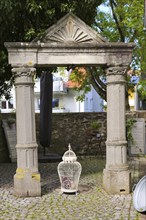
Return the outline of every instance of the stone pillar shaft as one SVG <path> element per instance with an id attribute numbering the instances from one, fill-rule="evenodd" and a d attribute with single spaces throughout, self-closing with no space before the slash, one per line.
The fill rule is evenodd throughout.
<path id="1" fill-rule="evenodd" d="M 35 116 L 34 103 L 34 87 L 33 76 L 36 68 L 21 68 L 16 68 L 12 69 L 15 78 L 16 98 L 16 110 L 17 142 L 16 146 L 17 154 L 17 168 L 16 173 L 14 177 L 14 185 L 15 191 L 18 196 L 41 196 L 40 175 L 38 169 L 38 146 L 36 142 Z"/>
<path id="2" fill-rule="evenodd" d="M 126 67 L 110 67 L 107 71 L 107 130 L 106 153 L 106 167 L 104 171 L 103 182 L 104 187 L 108 192 L 113 193 L 129 193 L 130 189 L 130 173 L 128 169 L 127 158 L 127 146 L 125 126 L 125 77 Z"/>

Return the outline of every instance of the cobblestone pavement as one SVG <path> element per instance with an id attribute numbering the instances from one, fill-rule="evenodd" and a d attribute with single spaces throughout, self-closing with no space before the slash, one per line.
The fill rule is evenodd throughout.
<path id="1" fill-rule="evenodd" d="M 110 195 L 106 193 L 102 187 L 102 171 L 105 165 L 105 160 L 103 159 L 95 158 L 86 158 L 78 160 L 82 165 L 82 172 L 80 180 L 79 189 L 79 194 L 75 195 L 61 194 L 60 190 L 60 186 L 59 179 L 57 172 L 57 167 L 58 163 L 43 163 L 39 164 L 39 170 L 41 174 L 42 183 L 42 196 L 33 198 L 18 198 L 14 196 L 13 183 L 13 176 L 15 173 L 16 168 L 16 164 L 0 164 L 0 220 L 72 220 L 141 220 L 146 219 L 146 215 L 138 213 L 133 206 L 132 197 L 132 193 L 128 195 L 120 194 L 122 195 Z M 133 158 L 129 161 L 132 172 L 132 185 L 138 182 L 140 177 L 144 175 L 146 164 L 146 158 L 139 159 Z"/>

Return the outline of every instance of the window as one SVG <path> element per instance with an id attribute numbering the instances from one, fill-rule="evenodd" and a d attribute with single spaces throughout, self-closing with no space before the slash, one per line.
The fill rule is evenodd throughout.
<path id="1" fill-rule="evenodd" d="M 8 108 L 11 109 L 13 108 L 13 102 L 14 101 L 10 100 L 8 102 Z"/>
<path id="2" fill-rule="evenodd" d="M 59 99 L 53 99 L 52 102 L 52 108 L 59 107 Z"/>
<path id="3" fill-rule="evenodd" d="M 2 101 L 1 104 L 2 109 L 6 109 L 6 101 Z"/>
<path id="4" fill-rule="evenodd" d="M 38 110 L 39 108 L 40 110 L 40 99 L 37 99 Z"/>

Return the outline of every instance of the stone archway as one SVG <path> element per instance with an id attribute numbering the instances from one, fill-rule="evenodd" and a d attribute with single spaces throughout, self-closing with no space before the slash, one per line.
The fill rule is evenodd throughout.
<path id="1" fill-rule="evenodd" d="M 16 193 L 20 196 L 37 196 L 41 195 L 40 175 L 38 171 L 38 164 L 37 147 L 35 129 L 35 123 L 33 81 L 33 75 L 37 66 L 63 66 L 72 64 L 75 65 L 103 65 L 106 67 L 107 87 L 107 129 L 106 154 L 106 166 L 103 172 L 103 185 L 106 190 L 111 193 L 118 193 L 122 192 L 126 193 L 130 193 L 130 173 L 127 162 L 125 127 L 125 75 L 127 68 L 131 61 L 132 54 L 132 50 L 134 47 L 134 43 L 109 43 L 81 20 L 72 13 L 69 13 L 47 30 L 41 39 L 36 39 L 32 42 L 28 43 L 24 42 L 10 42 L 5 43 L 9 56 L 9 64 L 11 64 L 13 73 L 15 78 L 16 96 L 16 108 L 17 130 L 17 143 L 16 147 L 17 151 L 17 169 L 14 178 L 14 186 Z"/>

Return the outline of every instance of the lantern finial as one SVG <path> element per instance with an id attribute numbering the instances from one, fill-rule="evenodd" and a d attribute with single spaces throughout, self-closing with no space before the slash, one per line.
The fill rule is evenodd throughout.
<path id="1" fill-rule="evenodd" d="M 71 145 L 70 144 L 68 146 L 70 152 L 71 148 Z"/>

